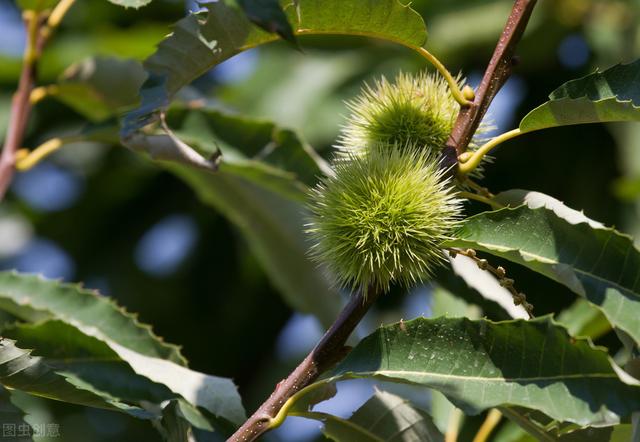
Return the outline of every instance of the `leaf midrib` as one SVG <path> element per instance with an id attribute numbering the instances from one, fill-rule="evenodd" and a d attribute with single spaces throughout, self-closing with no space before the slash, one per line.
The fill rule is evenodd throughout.
<path id="1" fill-rule="evenodd" d="M 470 376 L 447 374 L 423 371 L 403 370 L 378 370 L 374 371 L 351 371 L 338 375 L 332 377 L 325 380 L 327 383 L 341 380 L 351 375 L 362 376 L 380 376 L 395 377 L 418 376 L 427 376 L 444 379 L 465 380 L 471 380 L 481 382 L 507 382 L 511 383 L 518 382 L 530 382 L 578 379 L 590 378 L 588 379 L 601 378 L 619 379 L 615 373 L 579 373 L 556 376 L 515 377 L 515 378 Z"/>

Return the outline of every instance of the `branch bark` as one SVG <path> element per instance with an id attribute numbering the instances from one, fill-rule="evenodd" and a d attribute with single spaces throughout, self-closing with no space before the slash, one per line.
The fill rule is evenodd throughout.
<path id="1" fill-rule="evenodd" d="M 490 104 L 511 74 L 514 64 L 514 57 L 517 45 L 521 38 L 536 4 L 537 0 L 516 0 L 503 32 L 501 35 L 474 99 L 470 105 L 461 109 L 444 150 L 444 161 L 447 166 L 457 166 L 457 157 L 465 152 Z"/>
<path id="2" fill-rule="evenodd" d="M 28 39 L 18 87 L 13 97 L 9 123 L 2 152 L 0 156 L 0 201 L 2 200 L 12 180 L 15 170 L 16 151 L 21 147 L 31 109 L 30 97 L 35 81 L 38 57 L 44 45 L 44 38 L 41 37 L 40 29 L 43 19 L 34 13 L 25 17 L 25 25 L 27 29 Z"/>
<path id="3" fill-rule="evenodd" d="M 341 313 L 336 321 L 313 350 L 287 378 L 279 383 L 273 393 L 249 419 L 227 442 L 246 442 L 253 441 L 269 429 L 269 423 L 291 396 L 317 379 L 319 375 L 343 358 L 350 351 L 344 344 L 351 333 L 378 297 L 378 293 L 365 296 L 359 294 L 352 297 Z M 457 156 L 465 151 L 493 99 L 511 74 L 516 47 L 525 29 L 537 0 L 515 0 L 513 8 L 473 101 L 469 106 L 462 108 L 456 122 L 443 154 L 448 165 L 457 167 Z"/>
<path id="4" fill-rule="evenodd" d="M 345 357 L 350 350 L 345 344 L 348 338 L 380 294 L 377 290 L 370 290 L 365 297 L 361 292 L 352 296 L 336 320 L 317 345 L 287 378 L 278 383 L 273 393 L 247 421 L 226 442 L 242 442 L 253 441 L 269 429 L 269 423 L 278 413 L 287 400 L 298 391 L 314 382 L 320 375 Z"/>

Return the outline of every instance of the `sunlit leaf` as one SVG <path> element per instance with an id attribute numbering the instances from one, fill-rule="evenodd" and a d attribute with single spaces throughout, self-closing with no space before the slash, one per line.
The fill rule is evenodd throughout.
<path id="1" fill-rule="evenodd" d="M 193 14 L 176 23 L 172 34 L 161 42 L 156 53 L 147 59 L 145 66 L 153 78 L 143 87 L 141 107 L 129 113 L 125 121 L 122 135 L 126 138 L 153 119 L 153 115 L 159 108 L 166 106 L 175 92 L 223 61 L 242 51 L 279 39 L 275 34 L 267 33 L 250 22 L 242 12 L 221 2 L 207 4 L 209 12 Z M 357 0 L 300 0 L 296 5 L 288 4 L 286 11 L 295 36 L 319 34 L 356 35 L 388 40 L 409 47 L 420 47 L 426 42 L 427 34 L 423 20 L 415 11 L 396 0 L 385 0 L 363 3 Z"/>
<path id="2" fill-rule="evenodd" d="M 632 63 L 618 65 L 601 72 L 596 72 L 580 79 L 570 81 L 564 84 L 549 95 L 550 100 L 530 112 L 520 123 L 520 130 L 526 132 L 553 127 L 589 123 L 623 121 L 640 121 L 640 59 Z"/>
<path id="3" fill-rule="evenodd" d="M 640 253 L 635 247 L 631 238 L 612 229 L 592 225 L 581 219 L 572 219 L 558 216 L 555 211 L 544 207 L 533 209 L 524 206 L 514 209 L 504 209 L 493 212 L 487 212 L 468 218 L 456 235 L 458 237 L 447 242 L 448 247 L 472 248 L 490 253 L 523 265 L 562 284 L 600 308 L 610 323 L 628 333 L 636 342 L 640 342 L 640 323 L 637 319 L 640 315 Z"/>
<path id="4" fill-rule="evenodd" d="M 517 320 L 496 323 L 483 319 L 474 321 L 464 318 L 417 319 L 380 328 L 362 341 L 330 375 L 324 383 L 353 378 L 376 378 L 382 380 L 418 384 L 438 390 L 467 414 L 476 414 L 486 409 L 502 405 L 519 406 L 539 411 L 556 420 L 584 425 L 601 426 L 612 425 L 629 418 L 640 405 L 640 387 L 624 383 L 618 376 L 605 352 L 593 346 L 588 340 L 571 338 L 563 327 L 557 326 L 548 316 L 529 321 Z"/>

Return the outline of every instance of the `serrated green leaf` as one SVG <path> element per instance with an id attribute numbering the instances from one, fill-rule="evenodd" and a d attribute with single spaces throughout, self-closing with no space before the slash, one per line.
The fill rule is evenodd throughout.
<path id="1" fill-rule="evenodd" d="M 179 364 L 187 365 L 177 346 L 166 343 L 153 333 L 150 326 L 140 323 L 135 316 L 117 305 L 111 298 L 99 295 L 96 291 L 84 289 L 79 285 L 68 284 L 44 279 L 38 276 L 5 271 L 0 273 L 0 299 L 9 299 L 18 307 L 23 306 L 27 309 L 42 311 L 51 318 L 70 324 L 91 336 L 116 343 L 147 356 L 170 360 Z M 20 311 L 12 311 L 18 316 L 22 316 Z"/>
<path id="2" fill-rule="evenodd" d="M 25 305 L 29 307 L 29 315 L 32 309 L 42 310 L 52 318 L 72 326 L 88 337 L 95 338 L 108 346 L 108 350 L 102 348 L 102 352 L 109 355 L 113 352 L 137 374 L 164 386 L 196 406 L 203 407 L 213 414 L 235 423 L 243 422 L 245 415 L 236 387 L 231 380 L 208 375 L 191 370 L 180 364 L 186 364 L 177 347 L 165 343 L 152 332 L 149 326 L 141 324 L 131 315 L 116 305 L 113 301 L 94 292 L 83 290 L 79 286 L 52 281 L 29 275 L 21 275 L 11 272 L 0 272 L 0 298 L 8 298 L 18 305 Z M 85 385 L 90 386 L 89 380 L 78 379 Z M 20 316 L 21 311 L 12 312 Z"/>
<path id="3" fill-rule="evenodd" d="M 614 370 L 607 354 L 584 339 L 573 339 L 563 327 L 557 326 L 548 316 L 529 321 L 517 320 L 495 323 L 484 319 L 473 321 L 463 318 L 418 319 L 381 328 L 363 340 L 323 382 L 331 382 L 354 378 L 375 378 L 383 380 L 418 384 L 438 390 L 467 414 L 476 414 L 486 409 L 502 405 L 519 406 L 539 411 L 558 421 L 576 423 L 580 425 L 604 426 L 616 424 L 640 408 L 640 387 L 622 382 Z"/>
<path id="4" fill-rule="evenodd" d="M 523 265 L 564 285 L 602 310 L 611 324 L 629 334 L 636 342 L 640 342 L 640 286 L 640 252 L 635 247 L 631 238 L 612 229 L 608 229 L 579 220 L 574 224 L 546 207 L 533 209 L 523 206 L 515 209 L 504 209 L 493 212 L 487 212 L 468 218 L 452 240 L 446 243 L 446 247 L 472 248 L 499 256 Z"/>
<path id="5" fill-rule="evenodd" d="M 161 419 L 157 426 L 163 438 L 167 442 L 189 442 L 192 435 L 191 427 L 188 422 L 181 413 L 179 402 L 176 400 L 172 400 L 164 407 Z"/>
<path id="6" fill-rule="evenodd" d="M 32 427 L 24 420 L 25 413 L 11 402 L 11 395 L 6 389 L 0 386 L 0 424 L 6 425 L 15 430 L 14 435 L 3 434 L 2 440 L 8 442 L 32 442 L 33 440 L 30 434 L 33 434 Z"/>
<path id="7" fill-rule="evenodd" d="M 105 343 L 95 338 L 86 335 L 76 328 L 59 321 L 51 320 L 33 324 L 16 324 L 2 330 L 2 335 L 14 340 L 24 347 L 37 349 L 37 353 L 45 363 L 60 372 L 70 373 L 76 378 L 91 386 L 96 390 L 106 393 L 120 401 L 139 405 L 143 401 L 157 403 L 177 397 L 166 386 L 152 382 L 148 379 L 135 373 L 128 364 L 124 361 Z"/>
<path id="8" fill-rule="evenodd" d="M 193 14 L 177 22 L 171 35 L 159 44 L 158 51 L 146 60 L 145 67 L 151 74 L 150 80 L 143 86 L 141 106 L 128 114 L 124 121 L 122 135 L 128 139 L 133 133 L 153 120 L 153 114 L 168 103 L 177 90 L 188 84 L 218 64 L 242 51 L 277 40 L 276 35 L 265 32 L 251 23 L 242 12 L 221 2 L 206 5 L 210 12 Z M 300 0 L 295 4 L 285 0 L 287 15 L 295 36 L 316 34 L 357 35 L 387 40 L 410 47 L 420 47 L 426 42 L 427 34 L 424 22 L 418 13 L 396 0 L 381 0 L 373 2 L 362 2 L 358 0 Z"/>
<path id="9" fill-rule="evenodd" d="M 30 351 L 21 349 L 15 345 L 15 341 L 5 338 L 0 338 L 0 385 L 13 389 L 20 390 L 29 394 L 46 398 L 87 406 L 128 412 L 139 417 L 149 417 L 147 413 L 143 411 L 119 402 L 108 396 L 66 373 L 61 373 L 45 363 L 40 357 L 32 356 Z"/>
<path id="10" fill-rule="evenodd" d="M 601 72 L 596 72 L 585 77 L 567 82 L 550 94 L 550 100 L 535 109 L 525 116 L 520 123 L 520 131 L 525 132 L 560 126 L 601 122 L 626 121 L 640 121 L 640 59 L 632 63 L 618 65 Z"/>
<path id="11" fill-rule="evenodd" d="M 349 419 L 345 419 L 324 413 L 310 412 L 300 414 L 301 416 L 319 420 L 324 422 L 323 432 L 327 438 L 337 442 L 384 442 L 388 441 L 403 442 L 421 441 L 428 442 L 444 442 L 443 436 L 435 426 L 427 412 L 415 407 L 408 401 L 396 395 L 382 391 L 376 391 L 374 395 L 353 414 Z"/>
<path id="12" fill-rule="evenodd" d="M 94 57 L 82 61 L 71 66 L 62 73 L 56 84 L 47 87 L 48 94 L 65 103 L 87 118 L 93 121 L 101 121 L 118 114 L 136 104 L 138 100 L 138 91 L 146 77 L 143 67 L 138 61 L 129 59 L 121 59 L 113 57 Z"/>
<path id="13" fill-rule="evenodd" d="M 168 116 L 168 123 L 179 137 L 205 157 L 210 157 L 218 151 L 222 154 L 218 172 L 239 176 L 290 198 L 301 201 L 306 199 L 307 187 L 315 184 L 322 173 L 320 167 L 326 167 L 323 160 L 293 131 L 281 128 L 268 121 L 248 118 L 222 112 L 216 109 L 206 108 L 191 110 L 182 106 L 173 106 Z"/>

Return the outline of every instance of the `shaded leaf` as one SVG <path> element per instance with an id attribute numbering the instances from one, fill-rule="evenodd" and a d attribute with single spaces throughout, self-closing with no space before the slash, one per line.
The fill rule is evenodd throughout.
<path id="1" fill-rule="evenodd" d="M 295 44 L 296 40 L 293 30 L 278 0 L 236 0 L 244 11 L 246 16 L 253 22 L 268 32 L 275 33 L 284 39 Z"/>
<path id="2" fill-rule="evenodd" d="M 188 422 L 182 415 L 178 401 L 172 400 L 163 408 L 162 417 L 158 425 L 158 429 L 162 435 L 164 440 L 168 442 L 188 442 L 190 439 L 192 430 Z"/>
<path id="3" fill-rule="evenodd" d="M 240 11 L 221 2 L 208 4 L 208 13 L 193 14 L 177 22 L 171 35 L 159 44 L 158 51 L 146 60 L 145 67 L 151 74 L 149 81 L 143 85 L 141 106 L 126 116 L 122 133 L 125 139 L 152 120 L 155 112 L 169 103 L 171 97 L 182 87 L 188 84 L 218 64 L 238 53 L 262 44 L 277 40 L 276 36 L 262 30 L 251 23 Z M 293 28 L 294 35 L 332 34 L 339 35 L 358 35 L 388 40 L 410 47 L 419 47 L 425 43 L 427 35 L 424 22 L 418 13 L 396 0 L 383 0 L 363 3 L 358 0 L 299 0 L 296 7 L 291 3 L 285 11 Z"/>
<path id="4" fill-rule="evenodd" d="M 504 415 L 520 426 L 520 432 L 513 430 L 510 432 L 514 435 L 519 433 L 518 441 L 534 441 L 536 440 L 546 442 L 602 442 L 609 441 L 615 427 L 612 426 L 599 428 L 589 427 L 584 428 L 571 423 L 565 423 L 554 421 L 541 413 L 524 409 L 519 407 L 501 407 L 500 410 Z M 497 442 L 503 439 L 496 437 Z M 533 439 L 527 436 L 527 434 L 533 436 Z M 619 427 L 624 425 L 616 425 Z"/>
<path id="5" fill-rule="evenodd" d="M 76 328 L 59 321 L 52 320 L 34 324 L 17 324 L 2 330 L 3 336 L 16 340 L 20 345 L 29 348 L 35 348 L 46 364 L 61 372 L 69 373 L 95 389 L 106 393 L 120 401 L 139 405 L 143 401 L 158 403 L 178 396 L 165 386 L 151 382 L 146 378 L 135 373 L 130 366 L 103 342 L 93 337 L 84 334 Z"/>
<path id="6" fill-rule="evenodd" d="M 50 317 L 72 325 L 90 336 L 116 343 L 145 355 L 169 360 L 184 365 L 186 361 L 179 351 L 179 347 L 166 343 L 153 333 L 150 326 L 139 322 L 135 316 L 117 305 L 112 299 L 100 295 L 95 291 L 84 289 L 79 285 L 68 284 L 44 279 L 38 276 L 6 272 L 0 272 L 0 299 L 9 299 L 19 308 L 42 311 Z M 22 318 L 22 312 L 18 310 L 13 313 Z"/>
<path id="7" fill-rule="evenodd" d="M 319 420 L 325 423 L 323 431 L 326 437 L 337 442 L 378 442 L 389 441 L 404 442 L 415 441 L 438 442 L 444 441 L 443 436 L 435 426 L 427 412 L 415 407 L 408 401 L 396 395 L 382 391 L 376 391 L 374 395 L 353 414 L 348 420 L 324 413 L 313 412 L 300 414 L 301 416 Z"/>
<path id="8" fill-rule="evenodd" d="M 324 383 L 353 378 L 378 378 L 382 380 L 419 384 L 438 390 L 467 414 L 476 414 L 486 409 L 502 405 L 519 406 L 540 411 L 555 420 L 583 425 L 603 426 L 616 424 L 623 419 L 629 419 L 632 412 L 640 408 L 640 387 L 622 382 L 614 370 L 607 353 L 593 346 L 587 339 L 575 339 L 548 317 L 528 321 L 516 320 L 496 323 L 482 319 L 474 321 L 464 318 L 418 319 L 381 328 L 363 340 L 329 376 Z"/>
<path id="9" fill-rule="evenodd" d="M 75 64 L 66 69 L 59 78 L 57 83 L 47 87 L 47 93 L 65 103 L 84 116 L 93 121 L 100 121 L 116 115 L 127 108 L 136 104 L 138 100 L 138 91 L 146 76 L 141 64 L 137 60 L 123 59 L 112 57 L 93 57 Z"/>
<path id="10" fill-rule="evenodd" d="M 110 299 L 74 285 L 45 280 L 36 276 L 18 274 L 11 272 L 0 272 L 0 298 L 9 298 L 18 305 L 47 312 L 52 319 L 56 319 L 76 328 L 85 335 L 95 338 L 108 346 L 108 350 L 102 347 L 98 350 L 108 357 L 113 357 L 112 352 L 128 364 L 134 372 L 158 384 L 162 384 L 194 405 L 205 408 L 215 415 L 236 423 L 243 422 L 245 415 L 236 387 L 231 380 L 208 375 L 188 369 L 176 346 L 169 345 L 153 334 L 149 326 L 140 324 L 133 316 L 119 307 Z M 86 347 L 90 343 L 84 338 L 81 342 Z M 20 316 L 20 310 L 13 313 Z"/>
<path id="11" fill-rule="evenodd" d="M 521 264 L 562 284 L 600 308 L 611 324 L 628 333 L 636 342 L 640 342 L 640 323 L 637 319 L 640 315 L 640 253 L 635 247 L 630 237 L 621 234 L 614 230 L 600 227 L 595 228 L 585 222 L 572 223 L 560 217 L 552 210 L 542 207 L 534 209 L 525 206 L 515 209 L 504 209 L 493 212 L 487 212 L 468 218 L 456 234 L 457 238 L 445 243 L 449 247 L 472 248 L 490 253 Z"/>
<path id="12" fill-rule="evenodd" d="M 96 390 L 67 374 L 59 373 L 46 363 L 39 357 L 32 356 L 28 350 L 23 350 L 15 345 L 15 341 L 5 338 L 0 338 L 0 384 L 6 387 L 22 391 L 32 395 L 87 406 L 128 412 L 139 417 L 149 417 L 148 413 L 117 401 Z"/>
<path id="13" fill-rule="evenodd" d="M 549 96 L 550 100 L 530 112 L 520 123 L 520 128 L 523 132 L 527 132 L 552 127 L 579 124 L 602 122 L 625 121 L 640 121 L 640 111 L 638 107 L 640 103 L 640 59 L 632 63 L 618 65 L 601 72 L 596 72 L 585 77 L 567 82 L 554 91 Z"/>
<path id="14" fill-rule="evenodd" d="M 205 157 L 210 157 L 220 150 L 221 156 L 219 172 L 240 176 L 257 184 L 293 199 L 302 200 L 306 199 L 307 187 L 315 184 L 322 173 L 321 167 L 326 167 L 323 160 L 293 131 L 281 128 L 268 121 L 248 118 L 230 114 L 214 109 L 206 108 L 189 110 L 185 107 L 174 106 L 168 116 L 168 123 L 175 130 L 177 135 Z"/>
<path id="15" fill-rule="evenodd" d="M 6 389 L 0 386 L 0 424 L 4 425 L 8 425 L 16 430 L 14 435 L 3 434 L 2 440 L 8 442 L 32 442 L 33 438 L 29 435 L 33 434 L 31 426 L 24 419 L 25 415 L 24 412 L 14 405 L 11 401 L 11 395 Z"/>
<path id="16" fill-rule="evenodd" d="M 571 306 L 561 312 L 557 317 L 557 321 L 566 327 L 572 336 L 585 336 L 593 339 L 597 339 L 611 330 L 611 325 L 600 310 L 590 303 L 582 299 L 578 298 Z"/>
<path id="17" fill-rule="evenodd" d="M 325 326 L 329 326 L 335 319 L 342 303 L 339 293 L 317 267 L 307 256 L 308 243 L 304 233 L 305 215 L 304 207 L 298 203 L 259 186 L 242 177 L 222 172 L 212 173 L 182 165 L 168 163 L 166 167 L 180 177 L 194 189 L 203 202 L 215 208 L 227 217 L 240 231 L 246 239 L 248 244 L 275 286 L 283 296 L 286 302 L 297 311 L 314 314 Z"/>

